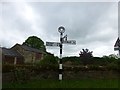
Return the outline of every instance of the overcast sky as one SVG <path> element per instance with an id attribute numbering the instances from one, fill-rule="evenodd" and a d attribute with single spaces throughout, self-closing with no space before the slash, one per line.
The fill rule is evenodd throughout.
<path id="1" fill-rule="evenodd" d="M 66 28 L 64 35 L 68 34 L 67 35 L 69 40 L 76 40 L 77 44 L 75 45 L 64 45 L 63 48 L 63 56 L 79 56 L 79 52 L 84 48 L 88 48 L 91 51 L 93 51 L 93 55 L 101 57 L 102 56 L 116 53 L 114 50 L 114 45 L 116 40 L 118 36 L 118 3 L 116 2 L 1 2 L 0 5 L 1 12 L 0 17 L 0 27 L 2 27 L 0 30 L 0 46 L 9 48 L 11 47 L 17 43 L 21 44 L 30 36 L 36 36 L 40 38 L 44 41 L 44 43 L 47 41 L 55 42 L 59 42 L 59 36 L 58 27 L 62 25 Z M 59 56 L 59 47 L 46 47 L 48 52 L 50 52 L 56 55 L 57 56 Z"/>

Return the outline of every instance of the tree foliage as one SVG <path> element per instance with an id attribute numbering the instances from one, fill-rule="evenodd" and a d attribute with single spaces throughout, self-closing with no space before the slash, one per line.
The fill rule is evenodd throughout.
<path id="1" fill-rule="evenodd" d="M 84 51 L 80 51 L 80 55 L 79 53 L 80 57 L 87 58 L 93 57 L 92 53 L 94 52 L 90 51 L 88 50 L 90 49 L 81 49 Z"/>
<path id="2" fill-rule="evenodd" d="M 80 54 L 79 54 L 82 61 L 84 65 L 91 63 L 92 63 L 92 59 L 91 58 L 93 57 L 92 53 L 94 52 L 90 51 L 88 50 L 90 49 L 81 49 L 84 51 L 80 51 Z"/>
<path id="3" fill-rule="evenodd" d="M 46 51 L 46 49 L 44 43 L 41 39 L 36 36 L 32 36 L 28 37 L 25 41 L 24 43 L 23 41 L 23 44 L 31 47 L 36 48 L 41 50 Z"/>

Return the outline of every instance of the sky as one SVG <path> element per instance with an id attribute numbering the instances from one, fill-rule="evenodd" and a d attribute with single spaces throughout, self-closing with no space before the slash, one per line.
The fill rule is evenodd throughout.
<path id="1" fill-rule="evenodd" d="M 79 56 L 80 51 L 84 48 L 84 49 L 88 48 L 91 51 L 93 51 L 93 56 L 100 57 L 104 55 L 117 54 L 114 50 L 114 45 L 118 37 L 118 2 L 69 2 L 60 2 L 62 1 L 56 2 L 38 2 L 40 1 L 34 2 L 35 1 L 30 2 L 26 1 L 22 2 L 17 2 L 1 1 L 0 4 L 0 46 L 9 48 L 13 46 L 17 43 L 21 44 L 30 36 L 36 36 L 40 38 L 44 41 L 45 45 L 46 41 L 53 42 L 59 42 L 60 34 L 57 29 L 61 26 L 65 26 L 65 30 L 64 35 L 68 34 L 67 35 L 69 40 L 76 40 L 76 45 L 72 45 L 66 44 L 63 45 L 63 57 L 68 56 Z M 59 56 L 59 47 L 48 47 L 47 45 L 46 50 L 51 53 L 52 53 L 56 56 Z"/>

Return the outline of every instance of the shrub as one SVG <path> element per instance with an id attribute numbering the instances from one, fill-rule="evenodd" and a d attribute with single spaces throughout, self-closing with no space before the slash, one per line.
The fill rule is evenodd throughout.
<path id="1" fill-rule="evenodd" d="M 64 65 L 66 62 L 71 62 L 71 65 L 79 65 L 83 64 L 79 57 L 73 56 L 75 57 L 63 57 L 62 60 Z"/>
<path id="2" fill-rule="evenodd" d="M 106 66 L 108 70 L 119 70 L 119 67 L 117 62 L 113 62 L 111 63 Z"/>
<path id="3" fill-rule="evenodd" d="M 58 58 L 57 58 L 52 55 L 47 55 L 42 61 L 41 60 L 39 64 L 36 65 L 39 65 L 43 68 L 49 69 L 47 68 L 53 68 L 51 69 L 58 67 Z"/>

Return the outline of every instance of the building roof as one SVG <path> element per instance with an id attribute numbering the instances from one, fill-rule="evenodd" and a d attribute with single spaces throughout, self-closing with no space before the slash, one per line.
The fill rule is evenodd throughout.
<path id="1" fill-rule="evenodd" d="M 20 46 L 26 50 L 39 53 L 43 53 L 43 51 L 35 48 L 33 48 L 29 46 L 25 45 L 22 45 Z"/>
<path id="2" fill-rule="evenodd" d="M 41 53 L 45 54 L 45 52 L 39 49 L 33 48 L 29 46 L 25 45 L 21 44 L 23 45 L 17 44 L 12 47 L 12 48 L 16 46 L 17 45 L 28 51 L 39 53 Z"/>
<path id="3" fill-rule="evenodd" d="M 120 41 L 119 36 L 114 46 L 115 47 L 120 47 Z"/>
<path id="4" fill-rule="evenodd" d="M 19 57 L 23 57 L 21 54 L 14 50 L 13 50 L 6 48 L 2 48 L 2 54 L 8 56 Z"/>

